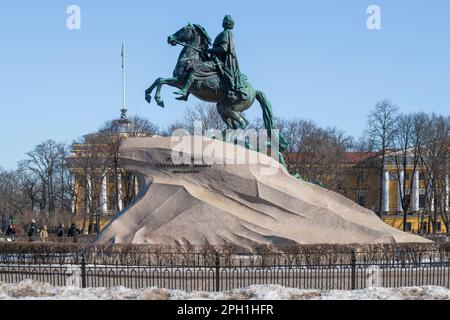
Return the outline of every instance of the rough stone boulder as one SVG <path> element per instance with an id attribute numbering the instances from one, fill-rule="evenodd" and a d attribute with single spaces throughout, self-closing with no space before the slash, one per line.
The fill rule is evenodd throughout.
<path id="1" fill-rule="evenodd" d="M 196 245 L 210 244 L 219 245 L 226 243 L 248 248 L 263 244 L 285 247 L 295 244 L 349 244 L 427 242 L 424 238 L 399 231 L 382 222 L 373 212 L 334 192 L 294 178 L 272 158 L 241 147 L 204 137 L 189 137 L 177 141 L 162 137 L 126 139 L 120 148 L 121 164 L 124 169 L 139 175 L 140 191 L 135 203 L 117 215 L 98 237 L 97 243 L 123 243 L 172 245 L 176 243 Z M 180 165 L 180 156 L 186 163 Z"/>

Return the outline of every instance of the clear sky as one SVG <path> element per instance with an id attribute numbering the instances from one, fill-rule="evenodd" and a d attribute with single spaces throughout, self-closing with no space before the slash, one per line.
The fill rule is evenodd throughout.
<path id="1" fill-rule="evenodd" d="M 335 126 L 357 136 L 363 131 L 368 112 L 379 99 L 389 98 L 406 112 L 419 110 L 449 114 L 450 98 L 450 0 L 398 0 L 348 0 L 344 1 L 326 0 L 295 1 L 279 0 L 265 1 L 231 0 L 216 1 L 176 0 L 107 0 L 40 0 L 3 0 L 0 12 L 0 104 L 1 108 L 0 143 L 0 166 L 10 168 L 37 144 L 49 138 L 67 142 L 95 130 L 106 121 L 120 116 L 121 98 L 121 73 L 120 50 L 122 41 L 126 41 L 128 73 L 127 77 L 129 113 L 149 118 L 162 127 L 181 117 L 185 104 L 174 100 L 172 88 L 163 88 L 166 110 L 145 102 L 144 91 L 155 78 L 171 76 L 180 48 L 167 45 L 166 38 L 189 22 L 202 24 L 214 38 L 221 30 L 221 22 L 224 14 L 231 14 L 235 20 L 235 40 L 241 68 L 255 87 L 265 92 L 272 102 L 276 116 L 309 118 L 324 126 Z M 381 7 L 382 30 L 369 31 L 366 26 L 367 8 L 371 3 Z M 66 9 L 71 3 L 81 7 L 81 30 L 67 30 L 66 25 Z M 262 114 L 256 103 L 247 115 L 252 118 Z M 190 105 L 199 102 L 191 97 Z"/>

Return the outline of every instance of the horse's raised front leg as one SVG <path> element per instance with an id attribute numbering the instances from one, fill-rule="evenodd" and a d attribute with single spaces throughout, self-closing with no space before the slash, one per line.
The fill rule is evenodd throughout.
<path id="1" fill-rule="evenodd" d="M 145 90 L 145 100 L 149 103 L 151 103 L 151 94 L 154 89 L 157 85 L 160 78 L 158 78 L 149 88 Z"/>
<path id="2" fill-rule="evenodd" d="M 160 107 L 164 108 L 164 102 L 161 98 L 160 94 L 161 90 L 161 87 L 166 84 L 171 86 L 175 86 L 176 87 L 178 83 L 178 78 L 174 77 L 170 77 L 172 78 L 158 78 L 145 92 L 145 98 L 148 103 L 150 103 L 151 99 L 151 93 L 156 87 L 155 100 Z"/>

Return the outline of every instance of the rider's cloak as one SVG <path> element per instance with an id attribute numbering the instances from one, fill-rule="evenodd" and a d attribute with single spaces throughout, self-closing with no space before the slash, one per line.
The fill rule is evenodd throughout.
<path id="1" fill-rule="evenodd" d="M 224 75 L 232 90 L 240 91 L 244 86 L 244 80 L 241 76 L 235 48 L 234 43 L 234 39 L 232 31 L 230 29 L 226 29 L 217 36 L 213 44 L 213 53 L 220 59 L 224 66 Z"/>

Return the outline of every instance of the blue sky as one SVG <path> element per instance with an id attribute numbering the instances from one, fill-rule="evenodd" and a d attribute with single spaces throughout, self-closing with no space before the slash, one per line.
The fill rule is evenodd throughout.
<path id="1" fill-rule="evenodd" d="M 74 0 L 33 0 L 2 1 L 0 13 L 0 101 L 2 120 L 0 128 L 0 166 L 10 168 L 38 143 L 49 138 L 67 142 L 95 130 L 107 120 L 118 117 L 121 104 L 121 77 L 120 52 L 122 39 L 127 43 L 128 103 L 130 113 L 146 117 L 163 127 L 181 117 L 185 104 L 174 100 L 172 87 L 163 89 L 166 109 L 144 102 L 144 91 L 155 78 L 171 76 L 180 48 L 167 45 L 166 38 L 189 22 L 202 24 L 213 37 L 221 31 L 221 22 L 224 14 L 231 14 L 236 21 L 235 38 L 241 69 L 255 87 L 265 92 L 272 102 L 276 116 L 308 118 L 323 126 L 336 126 L 357 137 L 364 128 L 367 114 L 378 100 L 388 97 L 406 112 L 419 110 L 448 114 L 450 99 L 449 79 L 450 75 L 450 1 L 365 0 L 257 1 L 230 0 L 222 1 Z M 370 32 L 366 27 L 366 8 L 373 3 L 381 7 L 383 29 Z M 81 30 L 67 30 L 66 25 L 66 9 L 71 3 L 81 7 Z M 251 118 L 260 116 L 260 108 L 256 105 L 246 114 Z M 191 106 L 199 102 L 191 97 Z"/>

